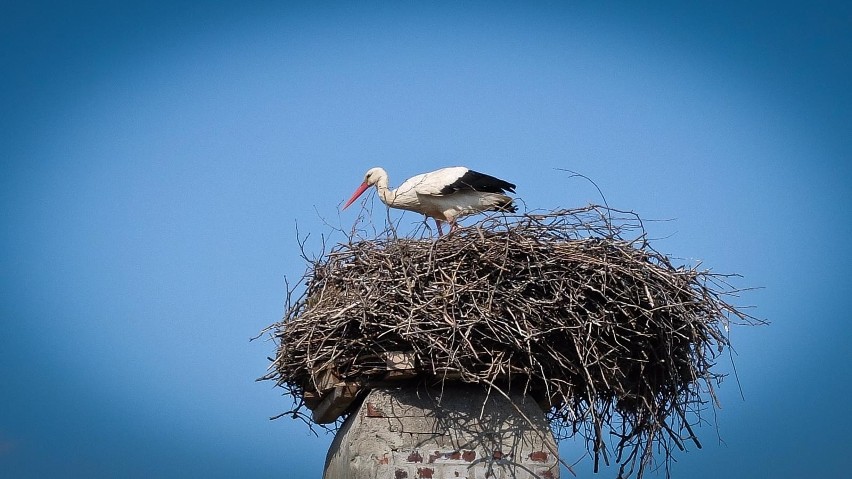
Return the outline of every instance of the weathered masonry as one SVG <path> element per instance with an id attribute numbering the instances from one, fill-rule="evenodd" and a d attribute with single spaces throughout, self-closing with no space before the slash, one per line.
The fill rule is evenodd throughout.
<path id="1" fill-rule="evenodd" d="M 447 384 L 442 388 L 382 388 L 372 390 L 339 430 L 327 456 L 324 479 L 402 479 L 433 478 L 505 479 L 559 478 L 559 471 L 556 444 L 540 407 L 529 398 L 514 396 L 511 401 L 496 391 L 473 385 Z"/>

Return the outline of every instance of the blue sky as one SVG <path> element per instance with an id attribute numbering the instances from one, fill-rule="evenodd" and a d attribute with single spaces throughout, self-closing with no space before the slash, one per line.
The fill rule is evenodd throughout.
<path id="1" fill-rule="evenodd" d="M 248 339 L 282 316 L 286 282 L 304 272 L 294 232 L 328 233 L 322 221 L 350 227 L 356 213 L 336 211 L 373 165 L 387 168 L 393 185 L 416 173 L 459 163 L 510 180 L 529 209 L 577 206 L 600 200 L 594 188 L 555 169 L 573 169 L 595 179 L 611 205 L 662 221 L 648 225 L 658 250 L 723 273 L 741 273 L 737 285 L 763 287 L 737 300 L 772 326 L 734 329 L 735 359 L 744 398 L 732 377 L 719 390 L 723 407 L 699 433 L 706 448 L 676 455 L 674 478 L 837 477 L 843 473 L 852 423 L 845 401 L 849 385 L 849 222 L 852 113 L 852 9 L 846 1 L 814 5 L 755 2 L 705 5 L 535 2 L 395 3 L 163 2 L 33 2 L 1 7 L 0 148 L 2 209 L 0 315 L 0 474 L 10 477 L 319 477 L 331 435 L 311 436 L 300 421 L 267 419 L 290 406 L 279 390 L 253 380 L 264 374 L 274 345 Z M 580 457 L 581 443 L 560 446 L 566 460 Z M 588 459 L 576 468 L 583 478 L 592 474 Z"/>

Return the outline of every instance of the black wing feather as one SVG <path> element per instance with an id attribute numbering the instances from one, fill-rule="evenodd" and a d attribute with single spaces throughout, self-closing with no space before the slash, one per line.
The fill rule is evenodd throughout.
<path id="1" fill-rule="evenodd" d="M 465 174 L 460 177 L 454 182 L 442 188 L 441 194 L 450 194 L 456 191 L 465 190 L 470 190 L 488 193 L 497 193 L 514 192 L 516 185 L 489 175 L 472 170 L 468 170 Z"/>

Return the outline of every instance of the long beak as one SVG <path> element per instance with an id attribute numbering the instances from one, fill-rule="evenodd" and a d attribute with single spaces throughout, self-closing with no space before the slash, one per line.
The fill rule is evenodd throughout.
<path id="1" fill-rule="evenodd" d="M 366 181 L 362 183 L 343 207 L 341 211 L 344 210 L 352 204 L 358 197 L 364 193 L 369 186 Z"/>

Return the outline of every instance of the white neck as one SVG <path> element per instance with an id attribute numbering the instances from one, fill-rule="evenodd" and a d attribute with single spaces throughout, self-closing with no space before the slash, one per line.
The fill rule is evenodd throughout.
<path id="1" fill-rule="evenodd" d="M 388 176 L 386 172 L 382 171 L 383 174 L 379 176 L 375 185 L 379 196 L 382 202 L 389 206 L 393 206 L 395 198 L 395 193 L 388 188 L 389 180 Z"/>

